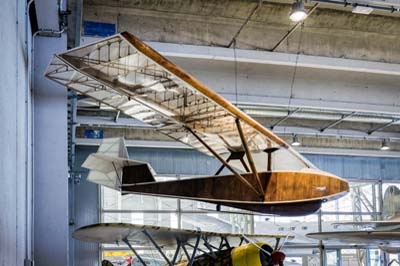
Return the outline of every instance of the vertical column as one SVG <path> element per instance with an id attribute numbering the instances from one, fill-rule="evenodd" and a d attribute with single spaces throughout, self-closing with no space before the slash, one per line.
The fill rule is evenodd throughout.
<path id="1" fill-rule="evenodd" d="M 60 38 L 36 36 L 34 40 L 34 60 L 35 64 L 34 69 L 34 173 L 34 256 L 35 266 L 60 265 L 68 265 L 68 252 L 69 248 L 68 241 L 69 236 L 68 229 L 68 193 L 67 128 L 67 91 L 62 87 L 44 78 L 43 74 L 53 54 L 67 50 L 67 37 L 65 33 Z M 35 0 L 39 29 L 59 30 L 58 12 L 59 8 L 58 2 L 65 3 L 65 1 L 43 0 Z"/>
<path id="2" fill-rule="evenodd" d="M 29 97 L 27 83 L 27 45 L 25 38 L 25 9 L 26 1 L 18 0 L 4 0 L 0 9 L 0 41 L 1 45 L 0 54 L 1 61 L 0 68 L 0 119 L 1 123 L 0 152 L 0 176 L 1 180 L 0 191 L 0 209 L 1 213 L 0 224 L 0 265 L 23 265 L 25 258 L 30 255 L 28 213 L 27 182 L 29 171 L 28 161 L 29 148 L 27 143 L 29 131 L 28 110 Z"/>

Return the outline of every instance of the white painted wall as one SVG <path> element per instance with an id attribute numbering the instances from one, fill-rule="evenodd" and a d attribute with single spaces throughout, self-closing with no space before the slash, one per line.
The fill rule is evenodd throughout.
<path id="1" fill-rule="evenodd" d="M 24 265 L 24 260 L 31 257 L 31 230 L 29 210 L 30 169 L 29 156 L 30 149 L 27 141 L 30 134 L 29 97 L 27 82 L 27 62 L 25 38 L 25 7 L 26 1 L 20 0 L 3 0 L 0 10 L 0 56 L 1 60 L 0 67 L 0 117 L 2 134 L 0 138 L 0 211 L 1 215 L 0 222 L 0 265 Z"/>
<path id="2" fill-rule="evenodd" d="M 2 136 L 0 138 L 0 206 L 1 210 L 0 227 L 0 265 L 28 265 L 31 260 L 35 260 L 35 265 L 68 265 L 68 208 L 67 129 L 67 108 L 66 91 L 62 89 L 56 90 L 53 84 L 43 79 L 43 72 L 53 53 L 66 50 L 66 37 L 59 39 L 36 37 L 36 68 L 34 98 L 34 108 L 32 109 L 32 100 L 28 77 L 29 54 L 31 43 L 26 32 L 25 0 L 4 0 L 0 13 L 0 116 Z M 57 1 L 48 1 L 36 1 L 38 14 L 43 18 L 39 23 L 40 28 L 58 28 Z M 34 201 L 32 197 L 32 183 L 34 183 Z M 34 152 L 31 151 L 33 139 Z M 33 172 L 35 181 L 31 180 Z"/>
<path id="3" fill-rule="evenodd" d="M 35 266 L 60 265 L 68 265 L 68 179 L 67 150 L 67 91 L 59 86 L 43 77 L 45 69 L 53 54 L 66 50 L 66 35 L 59 39 L 55 38 L 37 37 L 35 47 L 35 74 L 34 137 L 34 186 L 35 190 L 34 227 L 35 242 L 34 240 Z"/>
<path id="4" fill-rule="evenodd" d="M 43 74 L 53 54 L 66 50 L 66 34 L 62 34 L 61 38 L 39 37 L 35 38 L 34 113 L 34 254 L 35 266 L 64 265 L 69 265 L 68 256 L 69 245 L 68 204 L 68 177 L 67 146 L 67 90 L 44 78 Z M 35 0 L 36 4 L 39 28 L 46 29 L 58 30 L 58 1 L 50 0 Z"/>

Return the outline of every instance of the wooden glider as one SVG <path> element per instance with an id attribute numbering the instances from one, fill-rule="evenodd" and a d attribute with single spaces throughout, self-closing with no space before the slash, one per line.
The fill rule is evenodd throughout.
<path id="1" fill-rule="evenodd" d="M 287 143 L 212 90 L 128 32 L 124 32 L 95 43 L 73 49 L 59 55 L 55 55 L 46 72 L 45 76 L 81 94 L 124 113 L 151 126 L 156 130 L 199 151 L 218 159 L 222 165 L 215 176 L 172 182 L 156 182 L 152 177 L 140 178 L 136 175 L 138 167 L 125 168 L 125 172 L 138 178 L 126 178 L 130 183 L 122 182 L 120 188 L 125 193 L 137 193 L 195 199 L 258 212 L 286 215 L 302 215 L 312 213 L 319 209 L 323 202 L 341 197 L 348 192 L 349 187 L 346 181 L 336 176 L 321 171 L 293 149 Z M 227 168 L 232 174 L 228 176 L 218 176 L 223 168 Z M 92 180 L 96 181 L 96 175 L 92 174 Z"/>
<path id="2" fill-rule="evenodd" d="M 82 227 L 78 229 L 73 233 L 73 237 L 79 240 L 88 242 L 113 244 L 124 243 L 129 247 L 143 265 L 147 265 L 146 261 L 139 254 L 137 250 L 156 249 L 165 261 L 167 265 L 183 265 L 194 266 L 198 265 L 235 266 L 243 266 L 247 265 L 258 266 L 269 266 L 278 265 L 281 261 L 283 264 L 284 254 L 279 251 L 286 241 L 293 238 L 293 236 L 283 235 L 273 235 L 255 234 L 249 235 L 211 232 L 196 230 L 176 229 L 165 227 L 119 223 L 100 223 Z M 180 251 L 186 255 L 186 260 L 179 262 L 178 257 Z M 168 257 L 165 251 L 166 249 L 175 250 L 173 257 Z M 268 243 L 275 239 L 275 248 L 272 248 Z M 277 260 L 276 264 L 272 263 L 273 256 Z"/>

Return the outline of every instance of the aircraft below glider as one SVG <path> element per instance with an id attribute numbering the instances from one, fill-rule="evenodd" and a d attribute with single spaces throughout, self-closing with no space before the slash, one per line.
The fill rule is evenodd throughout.
<path id="1" fill-rule="evenodd" d="M 340 242 L 357 246 L 364 245 L 370 245 L 379 247 L 383 251 L 388 253 L 399 254 L 400 252 L 400 190 L 395 186 L 389 186 L 385 192 L 383 203 L 383 216 L 386 220 L 374 221 L 344 222 L 334 224 L 344 226 L 358 226 L 366 229 L 362 230 L 344 231 L 321 232 L 317 233 L 310 233 L 306 235 L 307 237 L 319 240 L 334 242 Z"/>
<path id="2" fill-rule="evenodd" d="M 257 212 L 290 216 L 311 214 L 318 210 L 323 202 L 336 199 L 346 194 L 349 189 L 348 182 L 334 175 L 321 171 L 293 149 L 286 142 L 189 74 L 158 53 L 146 44 L 128 32 L 124 32 L 108 38 L 54 56 L 45 74 L 46 77 L 61 84 L 85 97 L 90 98 L 151 126 L 156 130 L 201 152 L 214 157 L 222 164 L 213 176 L 166 182 L 157 182 L 147 164 L 128 160 L 126 150 L 120 149 L 109 157 L 102 147 L 98 153 L 91 156 L 85 164 L 91 169 L 90 180 L 126 193 L 136 193 L 150 195 L 183 198 L 203 201 Z M 231 171 L 231 175 L 219 175 L 224 167 Z"/>
<path id="3" fill-rule="evenodd" d="M 134 254 L 143 266 L 147 266 L 150 262 L 148 262 L 139 254 L 138 249 L 142 250 L 155 249 L 168 266 L 178 265 L 184 266 L 284 266 L 285 254 L 280 250 L 287 240 L 293 238 L 292 236 L 282 235 L 250 235 L 210 232 L 195 230 L 187 230 L 145 225 L 139 225 L 123 223 L 102 223 L 85 226 L 78 229 L 72 234 L 74 238 L 82 241 L 106 244 L 125 243 Z M 275 239 L 275 249 L 265 242 Z M 173 256 L 168 256 L 166 251 L 167 249 L 174 250 Z M 186 258 L 182 259 L 181 252 Z M 237 247 L 232 246 L 235 243 Z"/>

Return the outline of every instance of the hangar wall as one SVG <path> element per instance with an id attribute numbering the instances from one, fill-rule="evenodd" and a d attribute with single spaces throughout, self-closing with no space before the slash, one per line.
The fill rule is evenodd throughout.
<path id="1" fill-rule="evenodd" d="M 27 138 L 29 134 L 29 105 L 29 96 L 27 84 L 27 49 L 25 29 L 25 7 L 26 1 L 20 0 L 4 0 L 0 12 L 1 21 L 0 26 L 0 57 L 3 62 L 0 66 L 0 119 L 2 127 L 2 134 L 0 140 L 0 176 L 1 180 L 0 195 L 1 216 L 0 221 L 0 265 L 24 265 L 24 258 L 31 258 L 31 247 L 30 242 L 31 224 L 29 218 L 29 203 L 28 199 L 29 181 L 29 148 L 27 144 Z"/>
<path id="2" fill-rule="evenodd" d="M 34 134 L 34 187 L 35 191 L 34 226 L 35 241 L 34 243 L 35 265 L 42 266 L 58 264 L 61 260 L 64 265 L 68 265 L 68 191 L 67 138 L 67 93 L 65 89 L 51 82 L 42 76 L 53 54 L 66 50 L 66 36 L 59 38 L 36 37 L 35 52 L 35 73 Z M 49 252 L 49 241 L 43 236 L 51 236 L 52 252 Z"/>
<path id="3" fill-rule="evenodd" d="M 400 158 L 392 158 L 364 156 L 349 156 L 335 155 L 313 154 L 302 154 L 319 168 L 345 178 L 352 181 L 381 180 L 388 182 L 397 182 L 400 178 L 395 174 L 400 173 Z M 212 157 L 200 153 L 194 150 L 190 149 L 156 148 L 128 147 L 130 159 L 148 162 L 153 167 L 157 174 L 178 175 L 208 175 L 213 174 L 220 167 L 220 163 Z M 77 154 L 76 167 L 74 170 L 80 173 L 87 173 L 86 169 L 79 167 L 88 155 L 97 151 L 98 146 L 77 146 Z M 82 181 L 86 177 L 82 176 Z"/>
<path id="4" fill-rule="evenodd" d="M 20 0 L 6 0 L 0 11 L 1 22 L 0 27 L 0 57 L 3 62 L 0 66 L 0 117 L 3 127 L 0 143 L 0 175 L 1 179 L 0 194 L 0 203 L 2 216 L 0 220 L 0 265 L 61 265 L 68 265 L 68 232 L 67 161 L 66 124 L 67 106 L 65 89 L 56 91 L 53 84 L 43 79 L 43 71 L 54 52 L 66 49 L 66 36 L 56 39 L 45 37 L 32 38 L 26 10 L 28 1 Z M 38 0 L 35 2 L 37 14 L 41 17 L 38 22 L 40 28 L 51 29 L 58 29 L 58 1 Z M 32 80 L 30 73 L 36 73 Z M 32 55 L 33 46 L 35 56 Z M 30 67 L 34 61 L 34 68 Z M 32 88 L 33 83 L 38 86 Z"/>
<path id="5" fill-rule="evenodd" d="M 34 52 L 34 119 L 33 123 L 34 137 L 34 152 L 33 156 L 34 168 L 34 260 L 36 266 L 59 265 L 69 265 L 69 254 L 68 195 L 67 134 L 67 91 L 62 87 L 46 79 L 43 74 L 53 55 L 67 49 L 67 37 L 64 33 L 51 36 L 42 36 L 38 34 L 35 39 Z M 59 31 L 59 1 L 47 0 L 35 0 L 39 28 L 45 31 Z"/>

